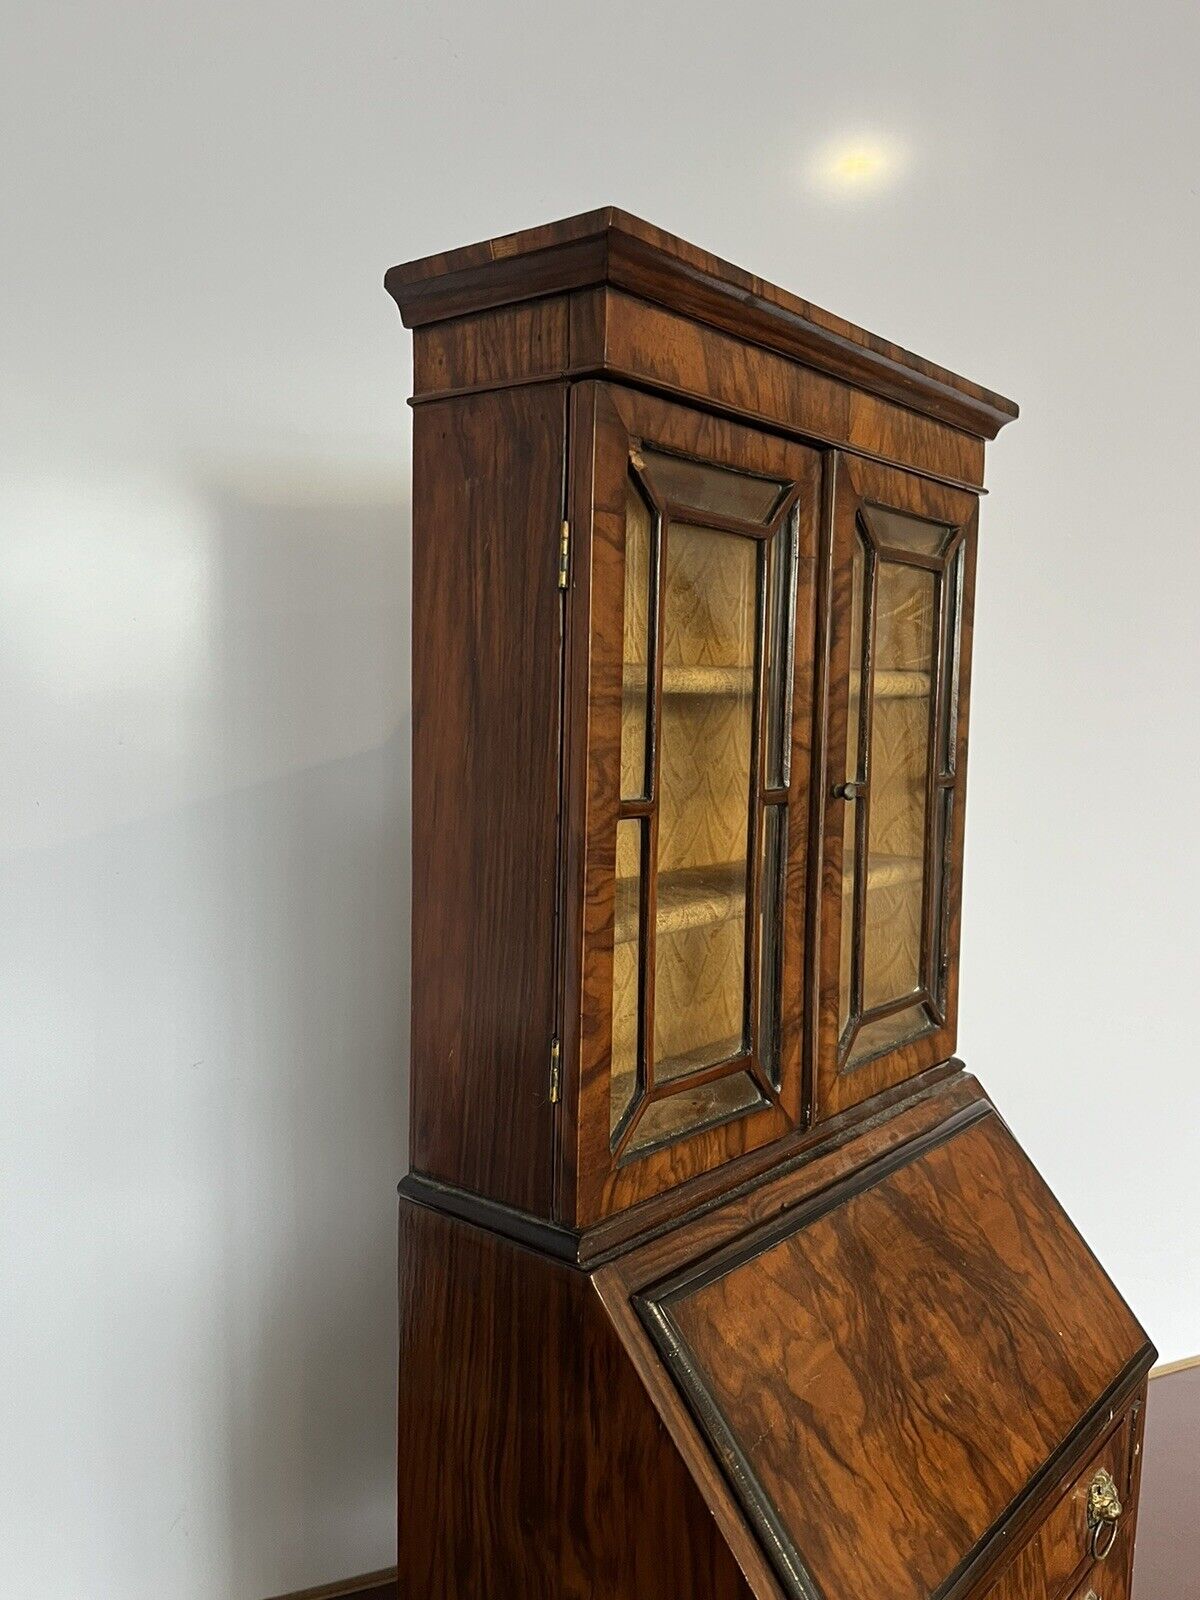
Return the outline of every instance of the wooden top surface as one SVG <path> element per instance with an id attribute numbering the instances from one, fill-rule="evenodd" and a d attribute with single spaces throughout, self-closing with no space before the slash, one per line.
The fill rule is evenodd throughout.
<path id="1" fill-rule="evenodd" d="M 784 1592 L 796 1600 L 861 1600 L 867 1593 L 912 1600 L 959 1592 L 1015 1508 L 1090 1417 L 1107 1407 L 1154 1356 L 1144 1334 L 999 1117 L 989 1112 L 946 1136 L 936 1135 L 825 1195 L 688 1264 L 638 1297 L 641 1313 L 774 1563 Z"/>
<path id="2" fill-rule="evenodd" d="M 561 291 L 610 284 L 756 342 L 989 439 L 1019 413 L 1014 401 L 916 355 L 722 259 L 617 208 L 605 207 L 566 219 L 393 266 L 385 276 L 385 287 L 397 302 L 406 325 L 413 326 Z"/>

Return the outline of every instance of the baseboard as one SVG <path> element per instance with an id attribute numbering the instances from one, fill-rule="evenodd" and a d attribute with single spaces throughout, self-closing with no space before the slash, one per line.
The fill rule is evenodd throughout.
<path id="1" fill-rule="evenodd" d="M 397 1577 L 397 1569 L 393 1567 L 317 1587 L 274 1597 L 271 1600 L 395 1600 Z"/>
<path id="2" fill-rule="evenodd" d="M 1153 1369 L 1149 1375 L 1151 1379 L 1155 1379 L 1200 1366 L 1200 1354 L 1163 1364 Z"/>

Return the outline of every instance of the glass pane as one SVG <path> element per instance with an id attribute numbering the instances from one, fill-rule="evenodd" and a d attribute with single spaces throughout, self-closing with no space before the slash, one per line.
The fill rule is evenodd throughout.
<path id="1" fill-rule="evenodd" d="M 938 837 L 936 850 L 937 874 L 934 898 L 935 934 L 934 991 L 939 1007 L 945 1008 L 949 955 L 949 930 L 950 866 L 953 848 L 954 804 L 954 789 L 947 788 L 939 791 Z"/>
<path id="2" fill-rule="evenodd" d="M 796 541 L 796 519 L 793 515 L 787 526 L 770 539 L 767 556 L 768 574 L 765 679 L 767 701 L 764 770 L 766 786 L 773 788 L 785 788 L 789 782 L 791 745 L 793 659 L 792 645 L 797 552 Z"/>
<path id="3" fill-rule="evenodd" d="M 614 923 L 610 1129 L 614 1134 L 636 1098 L 639 1037 L 639 970 L 642 941 L 640 914 L 642 823 L 638 818 L 618 821 L 616 837 L 616 886 Z"/>
<path id="4" fill-rule="evenodd" d="M 849 675 L 846 738 L 842 769 L 845 781 L 862 781 L 860 750 L 862 715 L 862 686 L 864 595 L 866 557 L 862 535 L 856 527 L 852 554 L 849 605 Z M 854 887 L 857 871 L 857 824 L 859 801 L 843 801 L 842 875 L 843 897 L 841 916 L 839 1037 L 844 1033 L 850 1017 L 853 954 L 855 939 Z"/>
<path id="5" fill-rule="evenodd" d="M 930 556 L 941 555 L 954 530 L 946 525 L 927 521 L 896 511 L 876 506 L 865 508 L 873 534 L 880 545 Z"/>
<path id="6" fill-rule="evenodd" d="M 709 529 L 671 524 L 665 536 L 663 636 L 660 647 L 664 684 L 659 744 L 656 944 L 654 970 L 654 1079 L 660 1082 L 738 1054 L 746 1044 L 746 887 L 751 808 L 750 787 L 758 541 Z M 667 694 L 673 674 L 687 675 L 699 670 L 721 674 L 722 692 Z"/>
<path id="7" fill-rule="evenodd" d="M 947 633 L 948 646 L 944 647 L 943 659 L 946 679 L 939 744 L 939 771 L 949 777 L 954 776 L 956 768 L 961 640 L 961 617 L 964 574 L 964 550 L 960 547 L 954 555 L 947 579 L 948 602 Z"/>
<path id="8" fill-rule="evenodd" d="M 878 562 L 875 609 L 875 680 L 872 710 L 868 821 L 867 925 L 864 931 L 863 1011 L 888 1002 L 921 987 L 922 924 L 927 787 L 930 755 L 930 702 L 935 634 L 936 578 L 931 572 L 886 561 Z M 906 690 L 896 695 L 882 692 L 897 673 Z"/>
<path id="9" fill-rule="evenodd" d="M 923 1003 L 917 1003 L 903 1010 L 867 1023 L 856 1033 L 847 1066 L 854 1067 L 890 1049 L 919 1038 L 937 1025 Z"/>
<path id="10" fill-rule="evenodd" d="M 782 994 L 782 914 L 785 901 L 787 850 L 787 807 L 776 804 L 765 809 L 761 884 L 759 1008 L 759 1054 L 762 1065 L 777 1088 L 780 1084 L 780 1018 Z"/>
<path id="11" fill-rule="evenodd" d="M 649 641 L 650 563 L 653 525 L 651 513 L 635 484 L 629 478 L 626 493 L 623 653 L 623 686 L 621 736 L 621 795 L 626 798 L 643 798 L 646 793 L 646 748 Z"/>
<path id="12" fill-rule="evenodd" d="M 686 1089 L 648 1106 L 637 1124 L 629 1149 L 631 1153 L 641 1152 L 652 1146 L 668 1141 L 684 1132 L 692 1133 L 767 1103 L 747 1073 L 737 1072 L 695 1088 Z"/>
<path id="13" fill-rule="evenodd" d="M 636 458 L 660 500 L 758 524 L 767 524 L 788 484 L 647 449 L 640 452 Z"/>

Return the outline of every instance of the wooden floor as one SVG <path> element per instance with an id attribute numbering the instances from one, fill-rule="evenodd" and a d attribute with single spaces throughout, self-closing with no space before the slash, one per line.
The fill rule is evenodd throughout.
<path id="1" fill-rule="evenodd" d="M 1153 1379 L 1149 1387 L 1142 1491 L 1132 1600 L 1192 1600 L 1200 1595 L 1200 1363 Z M 396 1586 L 381 1574 L 355 1590 L 337 1589 L 340 1600 L 395 1600 Z"/>
<path id="2" fill-rule="evenodd" d="M 1147 1409 L 1142 1491 L 1136 1549 L 1132 1600 L 1187 1600 L 1200 1595 L 1200 1363 L 1151 1379 Z"/>

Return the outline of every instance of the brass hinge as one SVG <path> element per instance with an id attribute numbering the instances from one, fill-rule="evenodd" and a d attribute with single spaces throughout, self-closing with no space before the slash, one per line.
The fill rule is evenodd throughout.
<path id="1" fill-rule="evenodd" d="M 561 1091 L 560 1040 L 556 1037 L 551 1040 L 550 1053 L 550 1081 L 549 1100 L 552 1105 L 559 1103 Z"/>
<path id="2" fill-rule="evenodd" d="M 563 520 L 561 524 L 558 560 L 557 585 L 560 590 L 566 590 L 569 585 L 570 527 L 569 520 Z"/>

